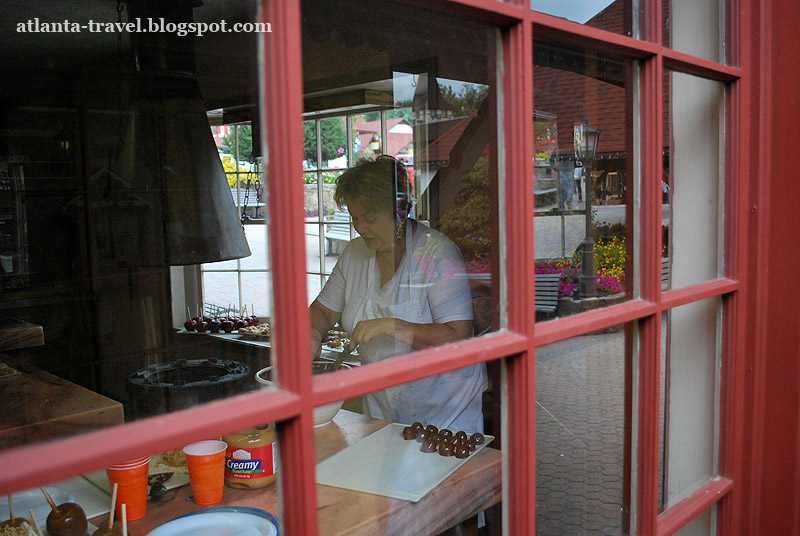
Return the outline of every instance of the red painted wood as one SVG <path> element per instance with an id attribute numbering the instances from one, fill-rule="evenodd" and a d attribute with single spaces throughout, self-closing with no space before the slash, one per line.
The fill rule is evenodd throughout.
<path id="1" fill-rule="evenodd" d="M 800 454 L 800 316 L 797 311 L 796 273 L 800 254 L 800 243 L 797 239 L 797 208 L 800 204 L 800 190 L 797 186 L 794 161 L 786 156 L 797 152 L 797 141 L 800 137 L 800 110 L 797 105 L 800 82 L 800 49 L 797 45 L 797 32 L 800 25 L 800 12 L 791 1 L 760 2 L 764 18 L 759 27 L 762 38 L 759 62 L 763 95 L 759 136 L 763 139 L 758 180 L 768 183 L 762 191 L 754 209 L 762 215 L 759 239 L 767 243 L 752 281 L 761 283 L 757 305 L 763 316 L 751 319 L 765 328 L 760 333 L 760 383 L 757 387 L 763 405 L 755 435 L 762 451 L 759 534 L 800 534 L 800 475 L 798 469 Z"/>
<path id="2" fill-rule="evenodd" d="M 354 369 L 325 374 L 313 378 L 314 394 L 314 405 L 319 405 L 356 396 L 437 374 L 474 364 L 500 358 L 523 351 L 527 348 L 527 339 L 519 334 L 506 332 L 497 333 L 408 354 Z"/>
<path id="3" fill-rule="evenodd" d="M 535 262 L 532 218 L 533 212 L 533 149 L 534 145 L 533 124 L 533 71 L 532 28 L 528 23 L 522 23 L 511 29 L 504 40 L 504 103 L 503 140 L 506 150 L 504 207 L 499 207 L 506 214 L 505 257 L 507 265 L 507 298 L 508 326 L 510 330 L 530 336 L 533 332 L 535 313 L 531 306 L 534 293 L 534 280 L 531 268 Z M 511 534 L 535 534 L 536 518 L 535 497 L 536 449 L 535 404 L 535 365 L 532 337 L 525 351 L 507 359 L 508 399 L 514 401 L 507 409 L 508 416 L 507 467 L 508 473 L 506 509 L 508 513 L 508 527 L 503 527 Z"/>
<path id="4" fill-rule="evenodd" d="M 282 532 L 312 536 L 318 534 L 315 468 L 315 453 L 312 434 L 313 420 L 311 400 L 310 334 L 310 318 L 307 311 L 303 195 L 302 182 L 286 178 L 301 176 L 303 151 L 302 123 L 303 101 L 301 13 L 299 1 L 270 2 L 262 0 L 264 17 L 279 31 L 267 35 L 264 41 L 264 92 L 262 96 L 262 124 L 266 126 L 267 184 L 269 189 L 270 241 L 273 278 L 274 331 L 281 334 L 273 341 L 272 352 L 276 365 L 276 377 L 279 384 L 301 395 L 300 417 L 279 424 L 279 445 L 281 452 L 281 494 L 289 499 L 282 502 L 287 506 L 281 514 Z"/>
<path id="5" fill-rule="evenodd" d="M 664 101 L 662 93 L 663 62 L 659 55 L 641 67 L 642 132 L 641 136 L 642 168 L 641 193 L 641 239 L 637 242 L 639 249 L 641 292 L 642 297 L 659 304 L 661 299 L 660 267 L 661 263 L 661 156 L 663 147 L 661 106 Z M 639 368 L 637 466 L 637 516 L 635 526 L 636 532 L 645 535 L 655 533 L 658 506 L 659 432 L 660 411 L 661 337 L 661 314 L 643 318 L 639 325 Z M 660 9 L 652 12 L 651 26 L 659 28 Z"/>
<path id="6" fill-rule="evenodd" d="M 278 391 L 262 391 L 245 396 L 212 402 L 199 407 L 140 420 L 106 430 L 62 440 L 0 451 L 0 494 L 62 480 L 98 470 L 122 461 L 182 447 L 194 441 L 249 427 L 258 422 L 270 422 L 289 418 L 295 414 L 299 399 L 295 394 Z"/>
<path id="7" fill-rule="evenodd" d="M 711 481 L 689 497 L 676 504 L 658 517 L 657 536 L 670 536 L 676 533 L 699 515 L 726 496 L 734 487 L 733 481 L 725 478 L 719 478 Z"/>

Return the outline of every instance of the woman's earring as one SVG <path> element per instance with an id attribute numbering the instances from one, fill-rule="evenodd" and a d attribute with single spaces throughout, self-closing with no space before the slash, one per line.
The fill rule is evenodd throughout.
<path id="1" fill-rule="evenodd" d="M 400 222 L 397 227 L 396 234 L 396 239 L 399 240 L 403 239 L 405 236 L 405 222 Z"/>

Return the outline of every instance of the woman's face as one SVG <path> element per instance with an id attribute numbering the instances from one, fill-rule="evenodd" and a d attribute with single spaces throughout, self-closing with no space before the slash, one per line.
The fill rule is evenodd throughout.
<path id="1" fill-rule="evenodd" d="M 365 204 L 362 200 L 354 200 L 348 203 L 348 209 L 352 218 L 355 229 L 364 239 L 367 247 L 375 252 L 392 252 L 394 245 L 395 229 L 394 212 L 383 210 L 377 207 Z"/>

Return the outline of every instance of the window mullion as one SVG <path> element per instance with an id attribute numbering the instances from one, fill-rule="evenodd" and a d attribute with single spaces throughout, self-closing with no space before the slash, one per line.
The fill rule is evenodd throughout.
<path id="1" fill-rule="evenodd" d="M 316 455 L 312 431 L 313 424 L 311 386 L 311 367 L 296 367 L 298 357 L 310 355 L 310 320 L 307 309 L 307 292 L 305 258 L 304 220 L 299 211 L 304 205 L 304 188 L 299 180 L 286 180 L 302 172 L 299 156 L 303 154 L 302 116 L 303 112 L 302 46 L 300 0 L 280 2 L 262 0 L 259 19 L 283 30 L 262 38 L 261 45 L 263 63 L 261 100 L 269 158 L 266 176 L 269 189 L 270 232 L 270 254 L 273 270 L 274 327 L 282 336 L 273 341 L 272 352 L 279 385 L 299 395 L 299 416 L 279 424 L 279 445 L 281 456 L 281 493 L 292 500 L 283 500 L 282 533 L 314 536 L 318 534 L 316 485 L 315 478 Z"/>
<path id="2" fill-rule="evenodd" d="M 503 98 L 496 108 L 503 118 L 498 136 L 500 202 L 503 206 L 499 207 L 501 234 L 498 256 L 505 260 L 506 286 L 514 292 L 505 292 L 510 330 L 529 335 L 527 351 L 507 359 L 507 398 L 504 404 L 503 442 L 507 451 L 503 458 L 504 478 L 504 525 L 510 534 L 534 534 L 536 523 L 535 499 L 536 481 L 535 456 L 536 449 L 535 402 L 535 372 L 532 334 L 535 314 L 531 304 L 534 294 L 534 280 L 529 269 L 534 265 L 533 206 L 533 133 L 533 39 L 531 24 L 524 22 L 512 28 L 503 40 L 503 76 L 501 89 L 496 93 Z"/>
<path id="3" fill-rule="evenodd" d="M 658 55 L 643 63 L 640 72 L 640 119 L 639 123 L 641 148 L 640 209 L 641 232 L 638 240 L 641 294 L 643 298 L 660 304 L 661 296 L 660 272 L 661 242 L 661 187 L 663 132 L 663 56 Z M 638 426 L 637 442 L 635 455 L 637 471 L 632 486 L 635 496 L 635 507 L 632 512 L 632 532 L 645 535 L 655 534 L 657 525 L 659 478 L 659 441 L 661 372 L 661 313 L 642 319 L 639 325 L 638 364 L 638 406 L 636 414 Z"/>

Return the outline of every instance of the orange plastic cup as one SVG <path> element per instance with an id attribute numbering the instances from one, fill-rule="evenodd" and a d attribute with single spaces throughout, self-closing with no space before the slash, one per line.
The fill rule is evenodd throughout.
<path id="1" fill-rule="evenodd" d="M 124 463 L 106 468 L 106 472 L 112 489 L 115 482 L 118 486 L 115 514 L 118 519 L 122 519 L 122 505 L 126 504 L 126 513 L 128 521 L 139 519 L 146 515 L 148 488 L 149 456 L 133 461 Z"/>
<path id="2" fill-rule="evenodd" d="M 195 503 L 199 505 L 208 505 L 220 502 L 223 496 L 226 442 L 214 440 L 207 440 L 191 444 L 185 447 L 183 451 L 186 456 L 189 473 L 191 487 Z"/>

